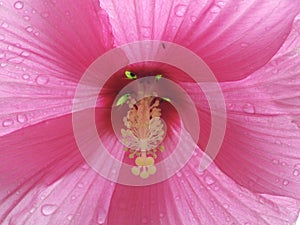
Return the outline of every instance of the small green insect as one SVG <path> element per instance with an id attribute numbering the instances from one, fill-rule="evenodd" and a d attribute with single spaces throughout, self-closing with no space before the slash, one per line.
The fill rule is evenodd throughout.
<path id="1" fill-rule="evenodd" d="M 129 71 L 125 71 L 125 76 L 129 79 L 136 79 L 137 78 L 136 74 L 132 73 L 134 72 Z"/>
<path id="2" fill-rule="evenodd" d="M 163 76 L 160 74 L 156 75 L 155 78 L 156 80 L 160 80 Z"/>
<path id="3" fill-rule="evenodd" d="M 124 104 L 130 95 L 131 94 L 125 94 L 119 98 L 116 104 L 116 106 L 120 106 L 120 105 Z"/>
<path id="4" fill-rule="evenodd" d="M 171 99 L 170 98 L 162 97 L 163 100 L 169 102 L 171 102 Z"/>

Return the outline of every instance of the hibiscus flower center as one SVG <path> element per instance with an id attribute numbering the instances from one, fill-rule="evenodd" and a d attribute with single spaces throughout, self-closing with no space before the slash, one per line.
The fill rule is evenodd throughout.
<path id="1" fill-rule="evenodd" d="M 151 96 L 144 96 L 147 91 L 149 95 L 149 90 L 144 90 L 142 89 L 137 92 L 136 98 L 128 94 L 121 96 L 117 102 L 117 105 L 127 104 L 129 109 L 123 119 L 124 127 L 121 131 L 122 141 L 125 146 L 125 151 L 129 151 L 129 158 L 135 158 L 135 165 L 131 171 L 134 175 L 139 176 L 144 179 L 156 173 L 155 161 L 158 151 L 163 152 L 165 147 L 161 145 L 165 135 L 165 127 L 161 117 L 161 113 L 160 102 L 169 100 L 166 97 L 165 99 L 157 97 L 154 91 Z M 126 71 L 125 74 L 128 79 L 136 79 L 136 75 L 132 72 Z M 157 75 L 154 79 L 159 80 L 163 75 Z"/>

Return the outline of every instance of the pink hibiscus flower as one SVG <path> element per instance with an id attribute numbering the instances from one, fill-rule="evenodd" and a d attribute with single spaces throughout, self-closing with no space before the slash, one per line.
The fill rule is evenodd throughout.
<path id="1" fill-rule="evenodd" d="M 244 1 L 223 0 L 191 1 L 151 1 L 45 0 L 18 1 L 0 0 L 0 144 L 0 223 L 21 225 L 84 224 L 130 225 L 151 224 L 193 224 L 197 225 L 242 224 L 264 224 L 279 225 L 295 223 L 300 209 L 300 103 L 299 90 L 300 34 L 300 1 L 280 0 L 275 2 L 254 0 Z M 198 62 L 200 67 L 191 67 L 191 72 L 200 68 L 207 74 L 213 73 L 216 80 L 191 77 L 186 69 Z M 160 53 L 165 61 L 176 61 L 180 66 L 163 63 Z M 200 164 L 209 155 L 214 161 Z M 209 146 L 221 148 L 207 152 Z M 210 140 L 215 133 L 220 139 Z M 199 117 L 200 131 L 195 118 Z M 120 59 L 129 59 L 130 65 Z M 135 41 L 158 40 L 150 42 Z M 197 61 L 197 56 L 204 60 Z"/>

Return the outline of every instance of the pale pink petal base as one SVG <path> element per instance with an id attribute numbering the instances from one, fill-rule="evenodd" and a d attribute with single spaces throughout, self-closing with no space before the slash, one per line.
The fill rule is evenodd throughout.
<path id="1" fill-rule="evenodd" d="M 141 224 L 161 224 L 165 225 L 170 224 L 178 225 L 185 224 L 199 225 L 216 224 L 263 224 L 267 225 L 274 224 L 292 224 L 297 218 L 300 204 L 295 200 L 283 197 L 277 197 L 252 193 L 246 189 L 239 186 L 229 178 L 213 164 L 204 172 L 199 172 L 198 167 L 203 153 L 198 148 L 197 152 L 186 166 L 176 175 L 165 182 L 150 186 L 144 187 L 133 187 L 117 185 L 113 195 L 106 224 L 120 224 L 124 225 Z"/>
<path id="2" fill-rule="evenodd" d="M 101 6 L 109 14 L 113 32 L 116 38 L 116 45 L 120 45 L 135 41 L 144 40 L 163 40 L 177 43 L 190 49 L 202 58 L 210 67 L 219 81 L 238 80 L 244 78 L 265 64 L 278 50 L 287 36 L 291 28 L 293 19 L 300 9 L 299 1 L 280 0 L 275 2 L 254 0 L 244 1 L 233 1 L 229 0 L 221 1 L 205 1 L 187 0 L 165 1 L 161 0 L 153 1 L 131 1 L 127 0 L 123 1 L 114 0 L 112 1 L 101 1 Z"/>
<path id="3" fill-rule="evenodd" d="M 4 225 L 13 224 L 39 224 L 43 225 L 62 224 L 99 224 L 104 223 L 115 184 L 104 179 L 89 167 L 84 161 L 76 145 L 73 135 L 72 124 L 72 117 L 69 115 L 31 126 L 15 132 L 0 138 L 1 145 L 0 150 L 1 157 L 0 172 L 0 223 Z"/>

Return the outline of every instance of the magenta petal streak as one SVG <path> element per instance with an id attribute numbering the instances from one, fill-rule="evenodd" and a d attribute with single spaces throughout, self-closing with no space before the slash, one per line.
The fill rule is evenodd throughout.
<path id="1" fill-rule="evenodd" d="M 291 28 L 294 16 L 299 12 L 300 5 L 299 1 L 280 0 L 275 2 L 254 0 L 246 1 L 233 1 L 229 0 L 221 1 L 197 1 L 193 0 L 183 1 L 122 1 L 114 0 L 112 1 L 101 1 L 101 6 L 108 12 L 116 40 L 116 44 L 119 45 L 134 41 L 149 39 L 171 41 L 187 47 L 199 55 L 211 68 L 219 81 L 239 80 L 247 76 L 266 63 L 273 56 L 283 43 Z"/>
<path id="2" fill-rule="evenodd" d="M 112 37 L 110 32 L 106 15 L 101 10 L 96 1 L 55 1 L 41 1 L 37 0 L 17 2 L 9 0 L 0 2 L 0 74 L 1 78 L 0 101 L 0 136 L 31 124 L 71 112 L 71 107 L 78 79 L 91 63 L 108 49 L 112 47 Z"/>

